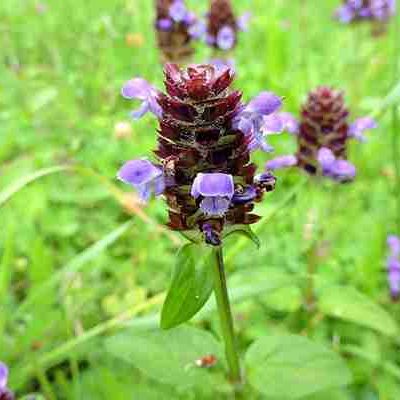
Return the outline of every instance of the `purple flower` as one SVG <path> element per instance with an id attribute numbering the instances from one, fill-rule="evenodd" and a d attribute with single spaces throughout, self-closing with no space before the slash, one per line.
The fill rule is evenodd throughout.
<path id="1" fill-rule="evenodd" d="M 400 257 L 400 237 L 394 235 L 390 235 L 387 240 L 387 243 L 388 245 L 392 256 L 396 257 Z"/>
<path id="2" fill-rule="evenodd" d="M 336 181 L 341 182 L 347 182 L 351 181 L 355 178 L 356 174 L 356 170 L 355 166 L 348 161 L 341 159 L 337 159 L 332 165 L 330 171 L 326 175 Z"/>
<path id="3" fill-rule="evenodd" d="M 350 181 L 354 179 L 356 174 L 356 169 L 353 164 L 352 164 L 346 160 L 336 158 L 331 150 L 327 148 L 321 148 L 318 152 L 318 161 L 321 167 L 323 175 L 331 178 L 339 182 L 345 182 Z"/>
<path id="4" fill-rule="evenodd" d="M 209 63 L 217 68 L 217 70 L 221 71 L 227 69 L 232 70 L 230 71 L 235 71 L 235 61 L 232 59 L 213 59 L 209 61 Z"/>
<path id="5" fill-rule="evenodd" d="M 156 89 L 145 80 L 141 78 L 134 78 L 126 83 L 123 87 L 121 93 L 124 98 L 129 99 L 136 99 L 141 100 L 142 104 L 138 109 L 131 112 L 132 119 L 138 119 L 145 115 L 147 112 L 151 112 L 159 118 L 162 116 L 162 110 L 157 100 L 158 92 Z"/>
<path id="6" fill-rule="evenodd" d="M 1 394 L 1 390 L 5 389 L 7 385 L 8 379 L 8 369 L 6 365 L 4 363 L 0 362 L 0 392 Z"/>
<path id="7" fill-rule="evenodd" d="M 259 148 L 266 152 L 270 152 L 274 149 L 265 141 L 265 136 L 276 133 L 281 133 L 283 126 L 281 120 L 272 115 L 281 107 L 282 103 L 281 98 L 270 92 L 262 92 L 248 103 L 234 121 L 234 127 L 242 131 L 248 137 L 248 146 L 251 151 L 253 151 Z"/>
<path id="8" fill-rule="evenodd" d="M 336 10 L 335 16 L 340 22 L 345 23 L 350 23 L 356 17 L 356 13 L 354 9 L 348 5 L 343 5 Z"/>
<path id="9" fill-rule="evenodd" d="M 14 396 L 11 391 L 7 388 L 8 376 L 8 369 L 6 365 L 4 363 L 0 362 L 0 399 L 3 400 L 15 400 Z"/>
<path id="10" fill-rule="evenodd" d="M 260 94 L 250 101 L 246 107 L 245 111 L 263 116 L 269 115 L 277 111 L 282 105 L 282 99 L 278 96 L 271 92 L 261 92 Z"/>
<path id="11" fill-rule="evenodd" d="M 229 50 L 233 48 L 235 43 L 236 38 L 236 34 L 234 30 L 234 29 L 229 26 L 223 26 L 219 31 L 216 38 L 216 42 L 218 46 L 221 50 Z"/>
<path id="12" fill-rule="evenodd" d="M 286 112 L 281 112 L 276 114 L 279 119 L 280 119 L 283 126 L 282 125 L 282 130 L 296 135 L 299 131 L 299 123 L 297 119 L 290 113 Z"/>
<path id="13" fill-rule="evenodd" d="M 237 25 L 239 30 L 243 31 L 247 31 L 249 27 L 249 23 L 252 16 L 253 15 L 249 12 L 246 12 L 237 19 Z"/>
<path id="14" fill-rule="evenodd" d="M 348 133 L 348 136 L 356 139 L 360 141 L 360 142 L 364 142 L 366 141 L 366 137 L 364 135 L 365 130 L 369 130 L 377 128 L 378 126 L 375 120 L 369 117 L 358 118 L 353 124 L 350 125 Z"/>
<path id="15" fill-rule="evenodd" d="M 156 24 L 158 29 L 162 30 L 163 31 L 169 31 L 171 30 L 173 26 L 173 22 L 171 19 L 167 18 L 162 18 L 158 20 Z"/>
<path id="16" fill-rule="evenodd" d="M 197 21 L 193 23 L 191 23 L 189 28 L 188 31 L 190 35 L 193 39 L 201 39 L 205 36 L 207 28 L 205 23 L 202 21 Z"/>
<path id="17" fill-rule="evenodd" d="M 226 213 L 230 205 L 234 192 L 234 183 L 231 175 L 220 173 L 198 173 L 193 183 L 191 190 L 191 194 L 196 200 L 201 196 L 200 208 L 206 215 L 213 216 L 221 216 Z"/>
<path id="18" fill-rule="evenodd" d="M 253 186 L 249 186 L 243 190 L 239 192 L 235 192 L 235 193 L 232 199 L 232 203 L 237 204 L 246 204 L 254 200 L 257 196 L 257 189 Z"/>
<path id="19" fill-rule="evenodd" d="M 333 153 L 330 149 L 326 148 L 321 148 L 318 153 L 318 161 L 321 167 L 324 174 L 326 174 L 331 170 L 332 166 L 336 160 L 336 159 Z"/>
<path id="20" fill-rule="evenodd" d="M 400 238 L 396 236 L 392 235 L 388 237 L 387 241 L 389 248 L 390 253 L 387 262 L 388 278 L 391 295 L 394 300 L 400 299 Z"/>
<path id="21" fill-rule="evenodd" d="M 297 162 L 297 158 L 293 155 L 285 155 L 283 156 L 277 157 L 273 159 L 268 161 L 266 164 L 266 169 L 269 170 L 275 170 L 283 168 L 291 167 L 296 165 L 298 161 Z"/>
<path id="22" fill-rule="evenodd" d="M 169 10 L 169 14 L 172 19 L 176 22 L 183 22 L 185 19 L 188 13 L 187 9 L 183 1 L 181 0 L 175 0 L 171 5 Z"/>
<path id="23" fill-rule="evenodd" d="M 117 175 L 118 178 L 125 183 L 132 185 L 138 192 L 140 197 L 143 202 L 147 202 L 153 193 L 157 196 L 163 194 L 165 187 L 165 182 L 162 170 L 154 165 L 146 159 L 130 160 L 122 166 Z"/>

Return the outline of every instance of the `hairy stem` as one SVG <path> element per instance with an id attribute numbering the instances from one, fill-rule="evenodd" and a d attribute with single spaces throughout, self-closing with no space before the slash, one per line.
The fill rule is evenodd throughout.
<path id="1" fill-rule="evenodd" d="M 241 374 L 239 358 L 236 347 L 234 334 L 232 314 L 228 294 L 225 273 L 224 267 L 222 247 L 219 246 L 214 250 L 215 254 L 214 281 L 214 288 L 220 320 L 222 333 L 225 344 L 225 351 L 229 369 L 229 377 L 232 382 L 238 384 L 241 382 Z"/>

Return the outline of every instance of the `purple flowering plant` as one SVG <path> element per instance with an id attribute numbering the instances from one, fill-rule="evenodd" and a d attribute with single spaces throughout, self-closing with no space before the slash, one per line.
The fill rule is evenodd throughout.
<path id="1" fill-rule="evenodd" d="M 310 92 L 307 99 L 302 108 L 300 120 L 297 122 L 295 118 L 287 113 L 279 113 L 275 116 L 286 126 L 286 130 L 294 135 L 297 139 L 297 152 L 293 155 L 280 156 L 267 162 L 266 166 L 267 170 L 275 170 L 290 167 L 299 167 L 310 175 L 326 177 L 338 182 L 350 182 L 356 177 L 356 167 L 347 160 L 347 145 L 352 138 L 361 142 L 366 142 L 365 131 L 377 128 L 377 123 L 370 117 L 357 118 L 353 123 L 349 123 L 349 111 L 345 104 L 342 92 L 325 86 L 321 86 Z"/>
<path id="2" fill-rule="evenodd" d="M 206 65 L 192 65 L 183 70 L 174 64 L 166 64 L 165 69 L 165 94 L 142 79 L 136 78 L 127 82 L 121 92 L 126 99 L 135 99 L 141 102 L 140 109 L 132 114 L 135 119 L 149 112 L 157 118 L 159 125 L 154 161 L 146 158 L 129 161 L 122 166 L 117 175 L 120 180 L 134 188 L 145 203 L 152 196 L 163 196 L 167 203 L 169 219 L 167 224 L 170 229 L 180 232 L 193 243 L 184 246 L 178 254 L 178 259 L 195 260 L 202 254 L 211 254 L 205 257 L 214 266 L 202 272 L 209 278 L 203 277 L 194 290 L 199 290 L 198 296 L 184 304 L 185 309 L 177 312 L 182 306 L 181 285 L 188 285 L 187 281 L 178 284 L 174 278 L 161 315 L 161 327 L 170 328 L 188 320 L 202 308 L 214 289 L 220 314 L 231 380 L 238 382 L 242 380 L 239 359 L 233 337 L 233 325 L 224 274 L 222 246 L 225 237 L 233 233 L 240 233 L 258 242 L 249 227 L 261 218 L 253 212 L 256 203 L 261 201 L 265 193 L 274 190 L 275 178 L 271 173 L 256 174 L 256 165 L 250 161 L 251 152 L 259 148 L 268 147 L 266 143 L 261 144 L 261 129 L 266 119 L 278 111 L 282 104 L 281 98 L 272 92 L 262 92 L 246 104 L 241 100 L 242 94 L 230 88 L 234 78 L 233 69 Z M 178 269 L 183 267 L 178 263 Z"/>
<path id="3" fill-rule="evenodd" d="M 369 21 L 386 22 L 396 13 L 396 0 L 345 0 L 341 6 L 335 11 L 335 16 L 341 23 L 348 23 L 366 20 Z"/>
<path id="4" fill-rule="evenodd" d="M 156 14 L 155 27 L 157 35 L 157 42 L 165 61 L 178 62 L 182 62 L 188 59 L 193 54 L 194 50 L 192 46 L 192 41 L 199 39 L 204 35 L 204 25 L 193 12 L 189 11 L 184 0 L 155 0 L 156 10 Z"/>

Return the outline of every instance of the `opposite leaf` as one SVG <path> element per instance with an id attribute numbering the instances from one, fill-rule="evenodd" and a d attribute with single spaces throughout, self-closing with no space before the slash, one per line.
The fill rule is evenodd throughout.
<path id="1" fill-rule="evenodd" d="M 351 375 L 345 363 L 336 353 L 320 344 L 315 343 L 304 337 L 293 335 L 274 336 L 262 337 L 250 347 L 246 356 L 246 368 L 249 383 L 260 392 L 272 399 L 284 400 L 300 399 L 318 392 L 347 385 L 351 382 Z"/>
<path id="2" fill-rule="evenodd" d="M 321 312 L 328 315 L 364 326 L 374 329 L 388 336 L 392 337 L 397 336 L 399 332 L 398 327 L 394 319 L 386 311 L 367 296 L 357 291 L 355 288 L 351 287 L 337 285 L 324 288 L 319 295 L 318 307 Z"/>
<path id="3" fill-rule="evenodd" d="M 105 345 L 108 352 L 121 359 L 133 365 L 149 377 L 161 383 L 172 385 L 176 388 L 187 389 L 198 385 L 205 388 L 213 387 L 213 381 L 209 370 L 196 366 L 196 361 L 207 355 L 214 355 L 220 364 L 224 364 L 222 357 L 222 350 L 216 339 L 208 332 L 186 326 L 182 326 L 168 331 L 160 330 L 138 334 L 131 331 L 126 331 L 107 339 Z"/>
<path id="4" fill-rule="evenodd" d="M 171 284 L 161 313 L 161 327 L 164 329 L 169 329 L 189 320 L 204 306 L 211 294 L 213 289 L 213 256 L 212 249 L 207 246 L 190 243 L 183 246 L 178 252 Z"/>

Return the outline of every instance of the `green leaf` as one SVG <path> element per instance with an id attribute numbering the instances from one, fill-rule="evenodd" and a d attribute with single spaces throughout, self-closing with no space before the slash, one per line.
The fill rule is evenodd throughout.
<path id="1" fill-rule="evenodd" d="M 259 250 L 261 244 L 259 239 L 257 235 L 253 232 L 249 225 L 237 225 L 230 228 L 226 228 L 224 231 L 224 238 L 226 238 L 232 235 L 233 234 L 239 234 L 244 237 L 251 240 Z"/>
<path id="2" fill-rule="evenodd" d="M 301 398 L 325 390 L 345 386 L 351 382 L 351 376 L 345 363 L 336 353 L 320 344 L 315 343 L 304 337 L 293 335 L 274 335 L 261 338 L 250 347 L 246 355 L 246 366 L 248 381 L 253 387 L 269 398 L 283 399 L 288 400 Z"/>
<path id="3" fill-rule="evenodd" d="M 337 285 L 324 288 L 319 296 L 318 306 L 320 311 L 323 313 L 343 320 L 352 322 L 378 331 L 388 336 L 394 337 L 398 335 L 399 331 L 398 326 L 394 319 L 381 307 L 365 295 L 359 292 L 352 287 Z"/>
<path id="4" fill-rule="evenodd" d="M 212 377 L 206 369 L 196 367 L 195 361 L 207 355 L 215 355 L 220 362 L 222 358 L 222 350 L 218 342 L 210 333 L 189 326 L 182 326 L 168 331 L 159 330 L 148 333 L 136 334 L 130 331 L 119 334 L 106 340 L 105 344 L 108 352 L 121 359 L 133 365 L 149 377 L 159 382 L 184 389 L 195 386 L 209 387 L 212 383 Z"/>
<path id="5" fill-rule="evenodd" d="M 212 249 L 208 246 L 202 246 L 190 243 L 183 246 L 178 252 L 171 284 L 161 313 L 161 327 L 164 329 L 169 329 L 189 320 L 202 308 L 209 298 L 213 289 L 213 254 Z"/>

